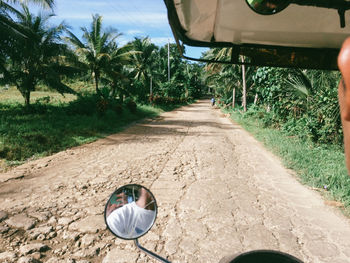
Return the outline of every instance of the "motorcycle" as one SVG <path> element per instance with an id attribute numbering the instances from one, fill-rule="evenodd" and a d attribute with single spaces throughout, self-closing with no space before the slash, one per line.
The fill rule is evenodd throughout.
<path id="1" fill-rule="evenodd" d="M 110 232 L 117 237 L 126 240 L 134 240 L 135 245 L 142 251 L 161 262 L 170 263 L 168 260 L 141 246 L 137 239 L 147 234 L 154 224 L 157 216 L 158 209 L 156 200 L 152 192 L 145 187 L 137 184 L 129 184 L 121 187 L 114 191 L 109 198 L 105 206 L 104 215 L 105 222 Z M 256 250 L 224 257 L 218 263 L 301 263 L 303 262 L 293 256 L 279 251 L 267 250 Z"/>

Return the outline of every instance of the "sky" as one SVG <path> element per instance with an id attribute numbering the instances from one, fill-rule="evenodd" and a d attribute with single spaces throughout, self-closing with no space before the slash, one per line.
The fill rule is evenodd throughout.
<path id="1" fill-rule="evenodd" d="M 51 21 L 57 24 L 63 20 L 72 27 L 72 31 L 79 37 L 81 33 L 80 27 L 89 27 L 91 23 L 93 14 L 97 14 L 102 15 L 104 27 L 112 27 L 117 29 L 123 35 L 117 39 L 121 46 L 136 37 L 150 37 L 152 42 L 159 46 L 166 45 L 170 40 L 170 43 L 175 43 L 168 21 L 166 8 L 163 0 L 56 0 L 54 11 L 56 15 Z M 195 57 L 199 57 L 205 49 L 201 48 L 192 48 L 186 47 L 186 55 Z"/>

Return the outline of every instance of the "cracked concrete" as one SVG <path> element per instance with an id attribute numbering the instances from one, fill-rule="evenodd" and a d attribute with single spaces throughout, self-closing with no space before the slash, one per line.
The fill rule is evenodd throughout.
<path id="1" fill-rule="evenodd" d="M 27 253 L 24 257 L 41 262 L 156 262 L 135 248 L 133 242 L 115 239 L 104 227 L 103 214 L 105 202 L 116 187 L 129 183 L 143 184 L 152 191 L 158 202 L 158 217 L 151 231 L 139 240 L 142 245 L 173 262 L 217 262 L 224 256 L 254 249 L 273 249 L 289 253 L 308 263 L 321 263 L 330 262 L 343 263 L 350 262 L 350 222 L 336 209 L 326 205 L 318 193 L 299 183 L 290 172 L 281 165 L 278 159 L 268 152 L 252 137 L 218 111 L 209 107 L 209 100 L 196 103 L 162 115 L 154 120 L 146 120 L 128 128 L 123 132 L 84 146 L 71 149 L 18 167 L 7 173 L 0 174 L 0 262 L 17 262 L 23 255 L 22 250 L 44 245 L 49 249 Z"/>

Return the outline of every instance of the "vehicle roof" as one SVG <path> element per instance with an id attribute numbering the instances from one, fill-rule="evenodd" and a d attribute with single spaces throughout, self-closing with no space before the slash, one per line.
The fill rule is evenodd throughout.
<path id="1" fill-rule="evenodd" d="M 344 29 L 340 27 L 340 20 L 337 10 L 322 8 L 305 6 L 291 5 L 279 13 L 272 15 L 261 15 L 254 12 L 247 4 L 245 0 L 178 0 L 173 0 L 175 5 L 177 14 L 182 27 L 186 32 L 186 36 L 193 40 L 208 42 L 227 42 L 235 44 L 257 44 L 294 47 L 319 48 L 340 48 L 345 38 L 349 36 L 350 32 L 350 12 L 346 13 L 345 20 L 347 25 Z"/>
<path id="2" fill-rule="evenodd" d="M 181 47 L 180 43 L 192 46 L 213 47 L 231 47 L 236 49 L 235 54 L 248 56 L 253 65 L 269 65 L 327 69 L 337 69 L 336 57 L 343 42 L 350 34 L 350 12 L 345 13 L 346 25 L 343 29 L 340 25 L 340 18 L 337 10 L 331 9 L 291 4 L 279 13 L 271 15 L 263 15 L 255 13 L 248 5 L 245 0 L 164 0 L 167 6 L 169 19 L 175 38 Z M 229 63 L 240 63 L 236 58 Z"/>

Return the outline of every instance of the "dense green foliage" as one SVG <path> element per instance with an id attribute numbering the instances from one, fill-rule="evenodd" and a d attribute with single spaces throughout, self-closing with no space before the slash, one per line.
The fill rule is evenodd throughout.
<path id="1" fill-rule="evenodd" d="M 317 143 L 338 144 L 342 144 L 342 131 L 337 96 L 337 87 L 340 77 L 340 73 L 332 71 L 309 70 L 278 68 L 258 67 L 246 67 L 246 80 L 247 92 L 246 96 L 248 107 L 248 115 L 261 119 L 265 126 L 275 127 L 283 131 L 288 135 L 293 136 L 299 136 L 300 138 L 310 140 Z M 242 105 L 243 96 L 242 91 L 242 71 L 241 66 L 233 65 L 227 65 L 209 64 L 206 69 L 207 83 L 219 99 L 219 103 L 223 105 L 232 105 L 233 97 L 233 92 L 235 89 L 235 104 Z M 231 56 L 229 50 L 216 50 L 214 49 L 206 54 L 207 58 L 221 58 L 227 56 Z"/>
<path id="2" fill-rule="evenodd" d="M 308 138 L 315 142 L 328 143 L 334 143 L 338 144 L 342 143 L 342 135 L 340 117 L 337 96 L 337 87 L 340 76 L 338 72 L 307 70 L 302 71 L 300 70 L 264 68 L 259 68 L 253 77 L 257 88 L 257 93 L 260 99 L 259 103 L 260 105 L 253 108 L 250 114 L 257 114 L 264 119 L 266 124 L 277 126 L 290 135 L 297 135 L 304 139 Z"/>
<path id="3" fill-rule="evenodd" d="M 7 18 L 17 22 L 15 23 L 21 33 L 17 35 L 6 34 L 0 44 L 2 49 L 3 59 L 1 60 L 0 71 L 3 77 L 1 82 L 16 86 L 23 96 L 25 100 L 26 105 L 29 105 L 30 99 L 30 93 L 35 90 L 40 81 L 44 83 L 51 88 L 55 89 L 61 93 L 74 93 L 74 91 L 60 81 L 60 76 L 75 70 L 66 64 L 66 58 L 70 55 L 65 46 L 60 41 L 60 35 L 66 29 L 63 23 L 57 26 L 48 26 L 48 21 L 52 14 L 45 14 L 41 13 L 36 16 L 30 13 L 28 7 L 22 4 L 20 11 L 11 8 L 12 17 Z"/>

